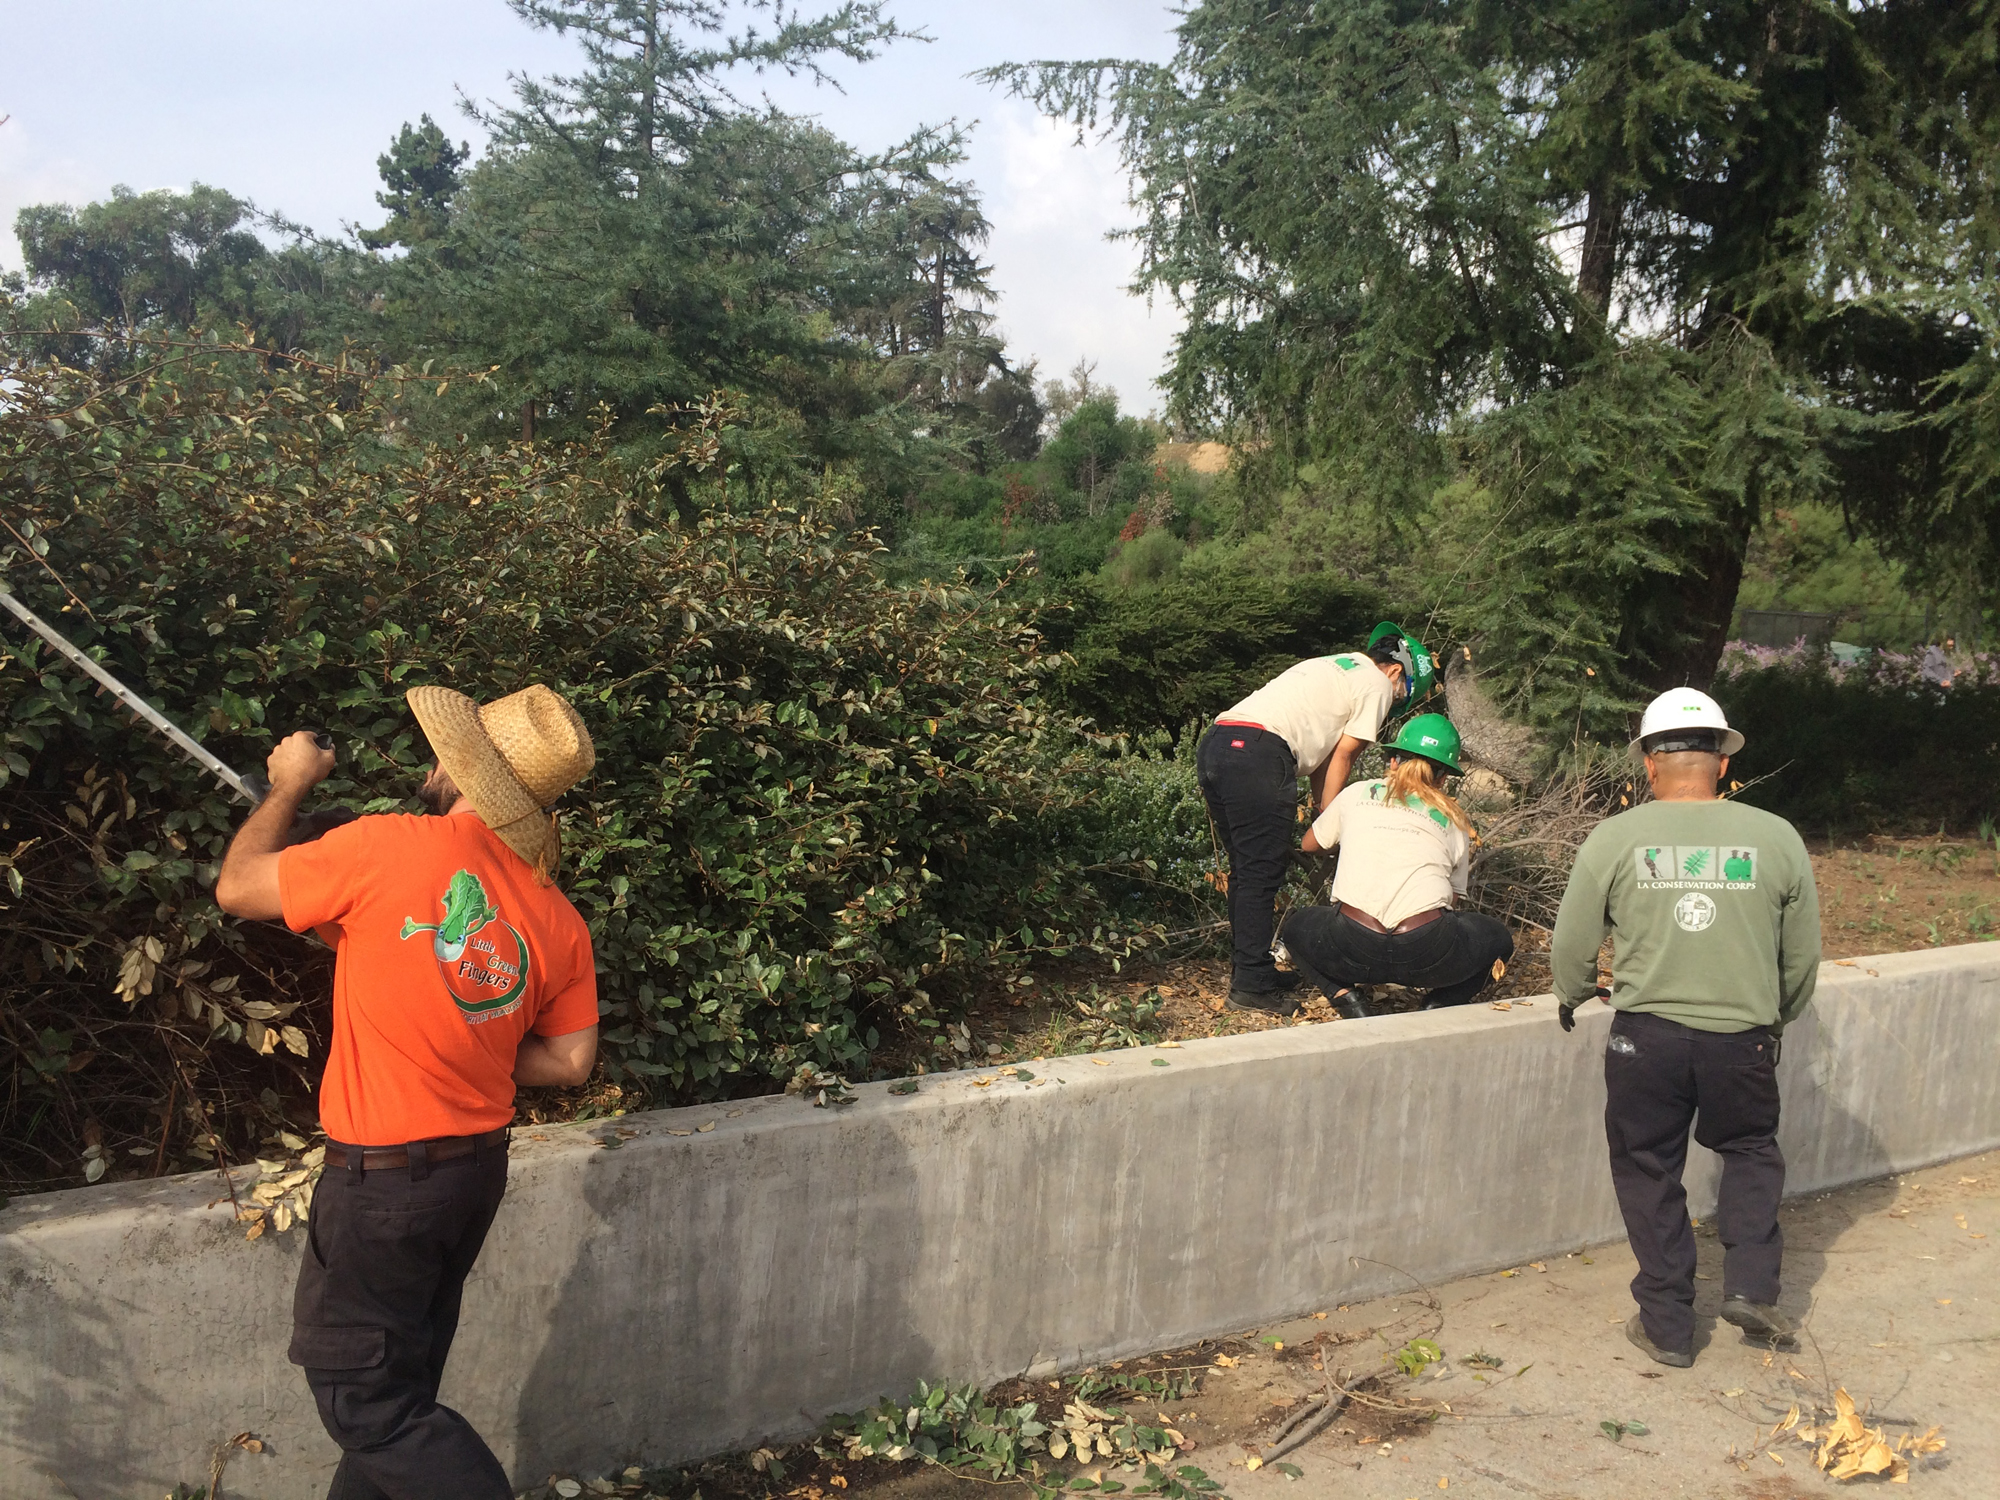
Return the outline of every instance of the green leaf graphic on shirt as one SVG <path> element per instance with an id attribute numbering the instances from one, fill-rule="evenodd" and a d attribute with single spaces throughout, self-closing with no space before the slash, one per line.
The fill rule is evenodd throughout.
<path id="1" fill-rule="evenodd" d="M 1683 866 L 1683 873 L 1690 877 L 1698 877 L 1703 874 L 1708 862 L 1709 853 L 1708 849 L 1697 849 L 1686 857 Z"/>
<path id="2" fill-rule="evenodd" d="M 407 917 L 400 936 L 405 940 L 416 932 L 435 931 L 441 943 L 462 945 L 471 934 L 498 916 L 498 910 L 492 905 L 480 880 L 468 870 L 460 870 L 452 877 L 442 902 L 445 908 L 444 920 L 437 924 L 420 924 Z"/>

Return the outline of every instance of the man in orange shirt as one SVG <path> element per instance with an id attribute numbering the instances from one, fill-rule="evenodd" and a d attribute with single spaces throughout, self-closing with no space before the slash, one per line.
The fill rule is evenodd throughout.
<path id="1" fill-rule="evenodd" d="M 448 688 L 418 687 L 406 696 L 438 759 L 418 795 L 433 815 L 362 817 L 310 843 L 288 845 L 300 801 L 332 769 L 335 758 L 303 730 L 281 742 L 266 762 L 272 791 L 235 836 L 216 884 L 216 902 L 229 913 L 317 931 L 336 947 L 333 1036 L 320 1094 L 327 1160 L 313 1200 L 295 1300 L 291 1360 L 304 1367 L 325 1427 L 344 1452 L 328 1500 L 508 1500 L 513 1490 L 498 1460 L 463 1417 L 435 1400 L 459 1314 L 462 1289 L 504 1194 L 515 1086 L 583 1083 L 595 1065 L 598 1007 L 588 927 L 551 881 L 559 845 L 551 804 L 595 763 L 590 737 L 573 707 L 538 685 L 481 708 Z"/>

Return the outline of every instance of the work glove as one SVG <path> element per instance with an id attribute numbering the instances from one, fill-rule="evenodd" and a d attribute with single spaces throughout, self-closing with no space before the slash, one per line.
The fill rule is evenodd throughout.
<path id="1" fill-rule="evenodd" d="M 1574 1016 L 1579 1002 L 1566 1002 L 1559 1005 L 1559 1023 L 1565 1033 L 1572 1032 L 1575 1026 Z M 1599 985 L 1593 992 L 1593 997 L 1609 1001 L 1611 991 Z"/>

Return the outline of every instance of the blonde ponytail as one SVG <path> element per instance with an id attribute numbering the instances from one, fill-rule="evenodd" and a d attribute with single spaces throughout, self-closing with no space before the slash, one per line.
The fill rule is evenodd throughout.
<path id="1" fill-rule="evenodd" d="M 1388 800 L 1405 804 L 1420 801 L 1440 813 L 1476 842 L 1477 837 L 1467 816 L 1459 804 L 1442 789 L 1444 771 L 1434 763 L 1421 757 L 1406 754 L 1393 759 L 1385 778 Z"/>

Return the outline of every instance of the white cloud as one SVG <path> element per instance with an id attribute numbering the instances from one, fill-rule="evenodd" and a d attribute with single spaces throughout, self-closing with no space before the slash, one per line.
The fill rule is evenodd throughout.
<path id="1" fill-rule="evenodd" d="M 18 117 L 0 125 L 0 270 L 14 271 L 22 268 L 20 247 L 14 232 L 15 218 L 22 207 L 56 201 L 81 202 L 108 194 L 108 185 L 99 186 L 83 166 L 52 151 L 33 137 Z"/>
<path id="2" fill-rule="evenodd" d="M 1155 380 L 1164 369 L 1183 319 L 1168 297 L 1155 296 L 1152 303 L 1127 291 L 1137 272 L 1139 252 L 1135 243 L 1107 239 L 1109 232 L 1136 222 L 1115 143 L 1090 140 L 1078 146 L 1074 129 L 1038 116 L 1026 105 L 1007 101 L 989 109 L 975 139 L 970 167 L 986 193 L 986 212 L 994 227 L 990 250 L 1002 326 L 1016 359 L 1037 358 L 1044 378 L 1066 373 L 1080 357 L 1098 362 L 1097 378 L 1116 387 L 1126 410 L 1143 413 L 1163 404 Z"/>

